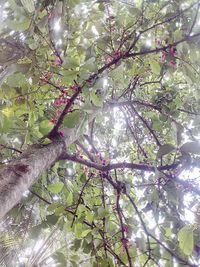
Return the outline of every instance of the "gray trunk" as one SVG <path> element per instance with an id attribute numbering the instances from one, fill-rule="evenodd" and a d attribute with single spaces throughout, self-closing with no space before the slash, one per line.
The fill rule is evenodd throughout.
<path id="1" fill-rule="evenodd" d="M 26 151 L 17 159 L 12 161 L 12 163 L 0 167 L 0 219 L 15 205 L 19 202 L 24 192 L 36 181 L 38 177 L 59 159 L 64 150 L 65 146 L 64 142 L 55 142 L 46 146 L 40 147 L 35 146 L 31 147 Z"/>
<path id="2" fill-rule="evenodd" d="M 51 144 L 43 147 L 35 146 L 30 147 L 28 150 L 24 151 L 20 157 L 13 161 L 9 164 L 2 167 L 0 167 L 0 219 L 14 206 L 19 202 L 22 197 L 24 192 L 29 189 L 32 184 L 37 181 L 40 175 L 54 164 L 60 157 L 66 148 L 67 147 L 78 139 L 81 133 L 81 128 L 87 125 L 87 123 L 91 122 L 96 115 L 101 111 L 107 110 L 108 106 L 104 106 L 103 109 L 98 108 L 94 107 L 93 112 L 89 117 L 85 123 L 84 115 L 80 123 L 73 128 L 66 128 L 62 130 L 65 136 L 64 140 L 59 142 L 54 142 Z"/>

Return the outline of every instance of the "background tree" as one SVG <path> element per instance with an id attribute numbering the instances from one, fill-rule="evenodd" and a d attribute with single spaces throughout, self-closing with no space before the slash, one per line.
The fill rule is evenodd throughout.
<path id="1" fill-rule="evenodd" d="M 200 110 L 199 105 L 199 50 L 200 30 L 199 1 L 159 0 L 111 1 L 49 0 L 37 1 L 29 0 L 1 1 L 0 54 L 1 71 L 0 76 L 0 122 L 1 126 L 0 211 L 2 234 L 0 240 L 1 262 L 2 266 L 163 266 L 196 266 L 200 264 L 199 253 L 200 249 L 199 202 L 200 191 L 198 166 L 200 162 L 199 125 Z"/>

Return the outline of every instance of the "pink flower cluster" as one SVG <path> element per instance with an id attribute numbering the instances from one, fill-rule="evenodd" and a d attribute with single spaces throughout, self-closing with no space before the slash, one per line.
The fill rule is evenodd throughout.
<path id="1" fill-rule="evenodd" d="M 58 66 L 62 64 L 61 58 L 57 56 L 56 55 L 54 62 L 55 65 Z"/>
<path id="2" fill-rule="evenodd" d="M 51 72 L 45 71 L 47 72 L 44 72 L 40 78 L 39 85 L 43 85 L 48 84 L 49 80 L 51 79 L 53 74 Z"/>
<path id="3" fill-rule="evenodd" d="M 161 57 L 161 61 L 163 62 L 168 61 L 169 66 L 173 68 L 174 69 L 178 68 L 177 67 L 176 61 L 175 56 L 176 58 L 176 48 L 173 46 L 172 46 L 166 51 L 162 51 Z"/>
<path id="4" fill-rule="evenodd" d="M 112 55 L 106 56 L 105 60 L 106 58 L 106 61 L 107 65 L 108 64 L 112 62 L 114 60 L 121 58 L 123 56 L 123 52 L 121 51 L 115 51 Z"/>
<path id="5" fill-rule="evenodd" d="M 121 238 L 123 239 L 121 241 L 124 249 L 128 249 L 129 244 L 129 240 L 125 238 Z"/>
<path id="6" fill-rule="evenodd" d="M 56 124 L 59 117 L 62 111 L 63 107 L 69 103 L 70 103 L 71 95 L 69 95 L 70 90 L 71 91 L 75 91 L 75 92 L 80 89 L 79 88 L 78 85 L 72 85 L 65 89 L 62 89 L 60 96 L 54 101 L 53 105 L 56 109 L 56 112 L 55 117 L 51 118 L 50 121 L 51 123 Z M 70 112 L 72 112 L 73 106 L 74 105 L 72 105 L 69 111 Z M 76 100 L 81 100 L 81 96 L 80 96 L 76 98 L 78 99 Z"/>

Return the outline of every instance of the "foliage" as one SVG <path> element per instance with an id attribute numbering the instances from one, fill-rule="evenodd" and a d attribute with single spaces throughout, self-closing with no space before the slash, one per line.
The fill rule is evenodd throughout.
<path id="1" fill-rule="evenodd" d="M 25 0 L 10 0 L 1 2 L 0 49 L 1 72 L 0 77 L 0 126 L 1 165 L 17 157 L 28 146 L 36 144 L 45 145 L 58 139 L 64 140 L 73 139 L 66 152 L 32 187 L 24 196 L 21 202 L 12 209 L 2 223 L 3 230 L 0 240 L 1 262 L 7 266 L 102 266 L 197 266 L 200 262 L 200 211 L 200 186 L 197 177 L 200 158 L 199 132 L 200 128 L 200 105 L 199 82 L 200 60 L 199 1 L 137 0 L 133 1 L 101 0 L 94 1 L 88 0 L 45 0 L 41 1 Z M 14 251 L 20 254 L 18 258 L 6 257 Z M 33 250 L 34 242 L 40 244 L 39 249 Z M 9 237 L 13 241 L 9 247 L 6 243 Z"/>

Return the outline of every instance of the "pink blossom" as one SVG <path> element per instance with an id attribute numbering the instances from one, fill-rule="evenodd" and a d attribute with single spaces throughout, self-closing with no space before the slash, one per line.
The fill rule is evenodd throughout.
<path id="1" fill-rule="evenodd" d="M 49 120 L 50 123 L 55 124 L 56 124 L 57 120 L 54 118 L 53 118 Z"/>
<path id="2" fill-rule="evenodd" d="M 173 57 L 174 56 L 176 55 L 176 51 L 175 47 L 172 46 L 170 49 L 170 53 Z"/>
<path id="3" fill-rule="evenodd" d="M 167 53 L 163 51 L 161 56 L 161 60 L 164 61 L 166 60 L 167 54 Z"/>
<path id="4" fill-rule="evenodd" d="M 61 105 L 61 101 L 62 100 L 58 99 L 54 102 L 54 106 L 60 106 Z"/>
<path id="5" fill-rule="evenodd" d="M 123 53 L 120 51 L 116 51 L 113 55 L 114 59 L 117 59 L 121 57 Z"/>
<path id="6" fill-rule="evenodd" d="M 60 58 L 61 57 L 56 56 L 54 62 L 55 65 L 57 66 L 62 64 L 62 62 Z"/>
<path id="7" fill-rule="evenodd" d="M 64 99 L 63 102 L 65 104 L 66 104 L 70 101 L 68 99 Z"/>
<path id="8" fill-rule="evenodd" d="M 106 56 L 105 60 L 106 58 L 106 61 L 107 65 L 108 64 L 112 62 L 113 61 L 113 57 L 111 56 Z"/>
<path id="9" fill-rule="evenodd" d="M 58 132 L 61 137 L 64 137 L 64 132 L 62 131 L 60 131 Z"/>
<path id="10" fill-rule="evenodd" d="M 59 116 L 61 116 L 59 115 L 63 112 L 60 110 L 56 110 L 56 115 Z"/>
<path id="11" fill-rule="evenodd" d="M 105 165 L 106 165 L 106 160 L 102 160 L 102 164 Z"/>
<path id="12" fill-rule="evenodd" d="M 128 231 L 128 228 L 129 227 L 125 226 L 124 225 L 123 230 L 127 235 Z"/>
<path id="13" fill-rule="evenodd" d="M 124 238 L 120 241 L 122 241 L 122 246 L 123 244 L 124 249 L 128 248 L 128 243 L 129 243 L 128 239 Z"/>
<path id="14" fill-rule="evenodd" d="M 169 65 L 174 69 L 178 68 L 177 67 L 176 62 L 172 60 L 169 62 Z"/>
<path id="15" fill-rule="evenodd" d="M 161 45 L 161 40 L 159 39 L 155 39 L 156 44 L 159 46 Z"/>
<path id="16" fill-rule="evenodd" d="M 78 91 L 79 88 L 78 85 L 71 85 L 69 88 L 74 91 Z"/>

